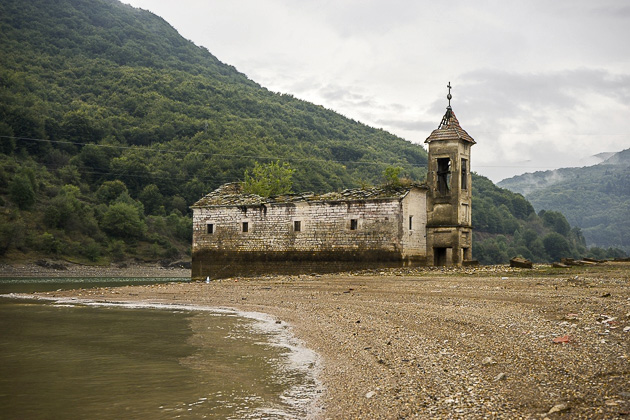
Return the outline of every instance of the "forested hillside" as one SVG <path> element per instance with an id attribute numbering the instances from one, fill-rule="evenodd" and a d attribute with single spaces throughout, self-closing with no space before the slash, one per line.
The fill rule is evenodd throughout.
<path id="1" fill-rule="evenodd" d="M 281 159 L 294 167 L 293 183 L 296 190 L 323 191 L 380 182 L 383 170 L 389 166 L 401 166 L 408 177 L 419 179 L 425 174 L 426 154 L 423 148 L 320 107 L 285 95 L 272 93 L 185 39 L 159 17 L 115 1 L 97 0 L 23 1 L 3 0 L 0 6 L 0 132 L 2 144 L 0 188 L 2 199 L 2 250 L 84 256 L 95 261 L 103 256 L 174 257 L 189 248 L 188 205 L 224 182 L 242 180 L 245 170 L 257 163 Z"/>
<path id="2" fill-rule="evenodd" d="M 571 225 L 580 227 L 588 245 L 606 248 L 615 247 L 630 251 L 630 148 L 612 156 L 600 164 L 581 168 L 570 168 L 526 174 L 502 181 L 498 184 L 515 192 L 523 193 L 537 210 L 554 210 L 563 213 Z"/>
<path id="3" fill-rule="evenodd" d="M 474 228 L 473 235 L 473 256 L 483 264 L 506 263 L 511 257 L 520 256 L 535 262 L 547 262 L 558 261 L 562 258 L 580 258 L 587 256 L 600 259 L 624 257 L 626 255 L 618 249 L 587 248 L 580 228 L 572 227 L 561 212 L 553 211 L 542 211 L 537 214 L 531 204 L 521 195 L 496 186 L 487 178 L 473 174 L 473 205 L 472 220 Z"/>
<path id="4" fill-rule="evenodd" d="M 226 182 L 243 180 L 246 172 L 259 164 L 277 162 L 292 168 L 293 190 L 321 192 L 381 183 L 386 170 L 414 180 L 425 179 L 427 154 L 422 147 L 291 96 L 270 92 L 201 48 L 184 39 L 160 17 L 111 0 L 1 0 L 0 11 L 0 258 L 13 261 L 52 257 L 84 262 L 104 263 L 132 258 L 148 260 L 187 258 L 190 252 L 191 222 L 189 206 L 206 193 Z M 531 251 L 554 229 L 535 214 L 526 199 L 496 187 L 487 178 L 474 178 L 473 223 L 479 224 L 475 252 L 482 262 L 504 262 L 516 252 L 542 260 L 553 258 L 549 251 Z M 561 231 L 559 241 L 565 252 L 574 255 L 584 252 L 578 236 Z M 530 238 L 528 228 L 540 237 Z"/>

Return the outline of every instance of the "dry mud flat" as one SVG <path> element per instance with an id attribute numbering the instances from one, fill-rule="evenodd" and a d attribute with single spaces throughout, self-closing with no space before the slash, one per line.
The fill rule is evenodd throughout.
<path id="1" fill-rule="evenodd" d="M 199 304 L 269 313 L 290 325 L 296 335 L 323 357 L 322 380 L 326 388 L 317 418 L 624 418 L 630 414 L 630 263 L 607 263 L 599 266 L 555 270 L 545 267 L 525 270 L 496 267 L 452 270 L 404 269 L 333 275 L 285 276 L 250 279 L 231 279 L 206 283 L 180 283 L 49 293 L 45 296 L 70 296 L 107 301 L 143 300 L 149 302 Z"/>

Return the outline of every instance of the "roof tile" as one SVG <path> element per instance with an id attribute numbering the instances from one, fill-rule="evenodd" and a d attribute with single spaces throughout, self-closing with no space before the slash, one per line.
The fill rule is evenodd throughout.
<path id="1" fill-rule="evenodd" d="M 347 189 L 340 192 L 331 192 L 323 194 L 317 194 L 310 192 L 283 195 L 272 197 L 264 197 L 254 194 L 247 194 L 242 192 L 242 183 L 228 183 L 208 194 L 191 206 L 193 208 L 212 206 L 257 206 L 265 204 L 275 204 L 305 202 L 328 201 L 328 202 L 341 201 L 357 201 L 387 199 L 401 199 L 413 188 L 427 189 L 426 184 L 414 184 L 407 186 L 395 187 L 391 186 L 368 188 Z"/>
<path id="2" fill-rule="evenodd" d="M 454 113 L 449 106 L 438 128 L 431 133 L 429 137 L 425 141 L 425 143 L 429 143 L 433 141 L 440 141 L 458 139 L 469 142 L 473 144 L 476 144 L 475 140 L 461 127 Z"/>

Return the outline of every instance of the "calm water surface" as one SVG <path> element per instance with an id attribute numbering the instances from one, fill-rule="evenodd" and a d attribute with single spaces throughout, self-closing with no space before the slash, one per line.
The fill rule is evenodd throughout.
<path id="1" fill-rule="evenodd" d="M 296 343 L 284 326 L 261 314 L 244 314 L 201 307 L 122 305 L 97 306 L 71 301 L 45 302 L 3 297 L 0 302 L 0 417 L 10 419 L 94 418 L 105 419 L 136 418 L 304 418 L 320 388 L 315 379 L 316 355 Z M 29 284 L 21 291 L 65 289 L 64 282 L 51 282 L 43 286 Z M 16 282 L 0 279 L 0 289 L 3 293 L 20 291 Z M 84 282 L 77 287 L 90 286 Z"/>

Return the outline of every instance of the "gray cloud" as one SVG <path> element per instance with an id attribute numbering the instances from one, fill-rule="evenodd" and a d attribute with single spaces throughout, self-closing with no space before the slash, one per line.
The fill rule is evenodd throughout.
<path id="1" fill-rule="evenodd" d="M 411 131 L 425 132 L 428 135 L 439 126 L 439 121 L 435 121 L 399 119 L 380 119 L 376 121 L 377 125 L 392 128 Z"/>
<path id="2" fill-rule="evenodd" d="M 577 164 L 593 154 L 627 148 L 630 123 L 630 55 L 625 53 L 630 35 L 630 6 L 618 0 L 526 1 L 511 2 L 451 0 L 448 4 L 425 0 L 265 0 L 236 0 L 228 3 L 222 0 L 123 0 L 156 12 L 198 45 L 204 45 L 221 60 L 232 65 L 272 91 L 292 94 L 373 126 L 380 127 L 420 144 L 441 120 L 446 104 L 446 83 L 453 82 L 453 107 L 462 125 L 477 141 L 474 160 L 482 172 L 496 180 L 540 166 Z"/>

